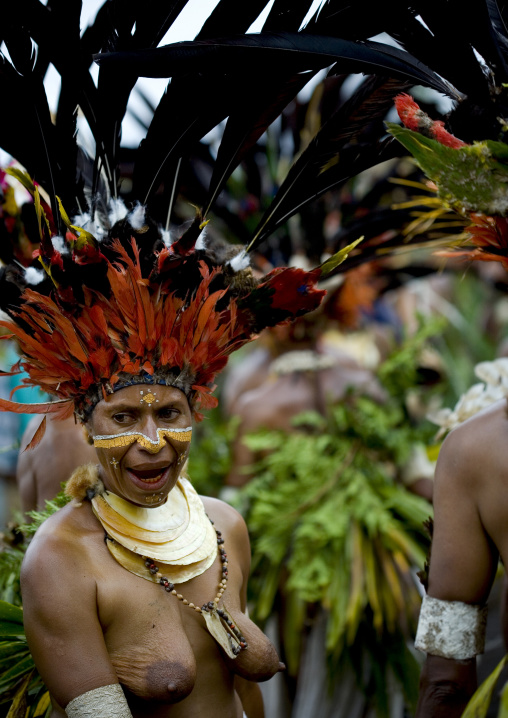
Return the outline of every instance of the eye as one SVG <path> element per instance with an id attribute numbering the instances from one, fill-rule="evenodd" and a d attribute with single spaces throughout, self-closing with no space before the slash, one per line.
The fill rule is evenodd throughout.
<path id="1" fill-rule="evenodd" d="M 130 413 L 126 412 L 118 412 L 112 416 L 113 420 L 117 423 L 122 424 L 130 423 L 133 419 L 133 417 Z"/>
<path id="2" fill-rule="evenodd" d="M 166 407 L 159 409 L 158 414 L 159 418 L 163 420 L 171 420 L 175 418 L 180 415 L 180 411 L 173 407 Z"/>

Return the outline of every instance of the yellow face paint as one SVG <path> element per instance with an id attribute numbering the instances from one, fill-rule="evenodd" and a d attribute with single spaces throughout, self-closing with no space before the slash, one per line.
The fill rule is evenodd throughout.
<path id="1" fill-rule="evenodd" d="M 93 437 L 93 443 L 95 447 L 109 449 L 129 446 L 131 444 L 137 441 L 140 445 L 150 453 L 154 454 L 159 452 L 165 445 L 167 438 L 181 442 L 190 442 L 192 434 L 192 427 L 188 427 L 183 429 L 177 429 L 157 428 L 158 441 L 152 439 L 140 432 L 131 431 L 113 435 L 98 435 Z"/>

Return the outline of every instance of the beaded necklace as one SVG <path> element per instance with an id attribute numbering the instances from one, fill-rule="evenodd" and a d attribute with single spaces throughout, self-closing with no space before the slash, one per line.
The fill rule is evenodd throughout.
<path id="1" fill-rule="evenodd" d="M 221 578 L 216 595 L 213 600 L 206 603 L 200 607 L 189 601 L 175 588 L 175 584 L 159 572 L 159 568 L 153 559 L 146 556 L 140 556 L 149 572 L 167 592 L 173 595 L 184 604 L 203 616 L 208 630 L 214 638 L 222 647 L 230 658 L 236 658 L 242 650 L 248 649 L 248 645 L 245 638 L 235 624 L 225 607 L 219 608 L 218 604 L 227 587 L 228 575 L 228 560 L 221 532 L 215 529 L 219 554 L 222 565 Z M 115 541 L 106 534 L 106 540 Z"/>

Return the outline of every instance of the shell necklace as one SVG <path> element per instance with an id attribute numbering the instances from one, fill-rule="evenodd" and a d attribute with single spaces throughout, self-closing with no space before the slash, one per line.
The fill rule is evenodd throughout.
<path id="1" fill-rule="evenodd" d="M 221 532 L 215 529 L 205 512 L 202 501 L 188 480 L 181 477 L 163 505 L 155 508 L 139 507 L 108 491 L 95 495 L 92 499 L 92 507 L 95 515 L 105 530 L 108 549 L 117 562 L 129 572 L 159 585 L 167 592 L 173 595 L 185 605 L 203 616 L 208 631 L 224 650 L 229 657 L 234 659 L 243 650 L 247 648 L 247 642 L 224 606 L 219 607 L 219 603 L 227 587 L 228 575 L 228 560 Z M 200 607 L 189 601 L 175 588 L 175 584 L 182 583 L 202 574 L 213 564 L 218 550 L 221 563 L 221 577 L 215 598 Z"/>

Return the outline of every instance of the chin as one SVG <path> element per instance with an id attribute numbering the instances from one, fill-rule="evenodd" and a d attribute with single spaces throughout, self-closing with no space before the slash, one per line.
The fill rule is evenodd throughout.
<path id="1" fill-rule="evenodd" d="M 165 502 L 169 494 L 175 486 L 180 476 L 172 474 L 171 467 L 168 467 L 157 481 L 145 481 L 134 475 L 130 471 L 126 470 L 124 472 L 123 488 L 121 492 L 122 497 L 131 502 L 148 508 L 152 506 L 155 507 Z"/>

